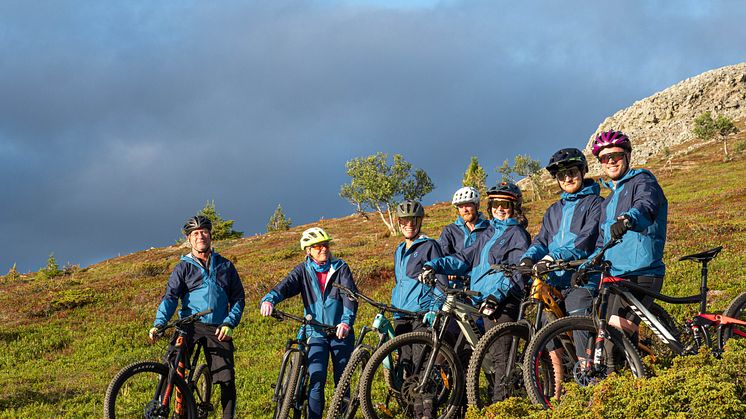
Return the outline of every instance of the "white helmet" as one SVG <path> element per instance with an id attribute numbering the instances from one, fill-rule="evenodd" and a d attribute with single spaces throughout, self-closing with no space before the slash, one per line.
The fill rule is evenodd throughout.
<path id="1" fill-rule="evenodd" d="M 460 204 L 467 203 L 472 203 L 479 206 L 480 199 L 480 195 L 477 189 L 470 187 L 462 187 L 454 193 L 452 200 L 452 205 L 456 206 Z"/>

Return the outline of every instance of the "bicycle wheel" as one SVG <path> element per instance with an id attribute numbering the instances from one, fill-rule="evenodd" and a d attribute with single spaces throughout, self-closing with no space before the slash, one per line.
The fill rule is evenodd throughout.
<path id="1" fill-rule="evenodd" d="M 488 331 L 480 340 L 476 347 L 470 360 L 466 378 L 466 387 L 468 403 L 480 409 L 509 397 L 527 397 L 523 380 L 523 362 L 524 354 L 529 342 L 530 331 L 528 325 L 523 322 L 510 322 L 497 325 Z M 542 384 L 543 388 L 552 388 L 548 367 L 543 366 L 544 375 Z M 496 369 L 504 372 L 496 375 Z M 509 357 L 512 350 L 513 356 Z"/>
<path id="2" fill-rule="evenodd" d="M 278 397 L 278 408 L 276 408 L 276 413 L 274 417 L 277 419 L 285 419 L 289 417 L 291 409 L 295 411 L 294 407 L 295 403 L 295 394 L 301 372 L 302 355 L 299 351 L 293 350 L 287 357 L 287 362 L 284 366 L 284 373 L 280 380 L 278 380 L 281 397 Z M 278 396 L 278 387 L 275 390 Z"/>
<path id="3" fill-rule="evenodd" d="M 196 368 L 191 382 L 189 383 L 192 391 L 196 406 L 196 414 L 198 419 L 202 419 L 207 418 L 210 413 L 213 409 L 211 402 L 212 388 L 212 379 L 209 367 L 205 364 L 201 364 Z"/>
<path id="4" fill-rule="evenodd" d="M 463 371 L 458 358 L 451 347 L 444 343 L 435 354 L 435 362 L 428 371 L 427 365 L 434 351 L 431 332 L 412 332 L 398 336 L 385 344 L 374 353 L 363 371 L 360 383 L 360 391 L 361 407 L 366 418 L 405 416 L 411 417 L 416 415 L 450 419 L 456 412 L 463 396 Z M 386 385 L 384 369 L 390 368 L 389 376 L 390 384 Z M 392 398 L 398 403 L 390 403 Z M 422 390 L 417 389 L 424 383 Z"/>
<path id="5" fill-rule="evenodd" d="M 526 349 L 524 364 L 524 379 L 528 395 L 533 403 L 549 408 L 554 400 L 548 395 L 563 395 L 563 382 L 574 382 L 583 386 L 592 384 L 601 380 L 611 373 L 628 367 L 635 377 L 645 377 L 645 369 L 637 349 L 623 333 L 612 327 L 607 328 L 607 344 L 601 354 L 599 363 L 595 365 L 591 364 L 594 345 L 598 332 L 593 318 L 585 316 L 569 316 L 555 321 L 547 325 L 536 334 Z M 555 385 L 553 389 L 545 389 L 543 382 L 546 374 L 541 371 L 545 364 L 551 371 Z M 546 365 L 546 353 L 555 358 Z"/>
<path id="6" fill-rule="evenodd" d="M 196 419 L 193 397 L 188 385 L 182 378 L 176 375 L 172 385 L 168 385 L 169 369 L 165 364 L 153 362 L 136 362 L 124 368 L 114 377 L 107 390 L 104 403 L 104 414 L 106 419 L 123 418 L 177 418 Z M 181 393 L 181 404 L 177 406 L 177 398 L 173 386 Z"/>
<path id="7" fill-rule="evenodd" d="M 718 333 L 718 341 L 719 349 L 724 349 L 726 341 L 732 337 L 741 338 L 746 336 L 746 326 L 729 324 L 720 327 Z M 723 315 L 741 320 L 746 321 L 746 291 L 737 296 L 724 311 Z"/>
<path id="8" fill-rule="evenodd" d="M 359 391 L 359 383 L 362 372 L 371 356 L 373 349 L 368 345 L 362 345 L 355 349 L 349 360 L 335 389 L 333 397 L 326 415 L 326 419 L 347 418 L 354 418 L 360 406 Z"/>

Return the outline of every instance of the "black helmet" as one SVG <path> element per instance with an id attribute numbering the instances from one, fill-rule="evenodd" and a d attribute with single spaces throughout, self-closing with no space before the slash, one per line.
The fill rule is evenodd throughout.
<path id="1" fill-rule="evenodd" d="M 396 215 L 398 218 L 409 217 L 425 217 L 424 209 L 420 203 L 416 201 L 410 200 L 405 200 L 397 205 L 396 210 Z"/>
<path id="2" fill-rule="evenodd" d="M 183 227 L 183 233 L 188 236 L 195 230 L 204 228 L 210 231 L 212 230 L 212 223 L 209 218 L 203 215 L 198 215 L 188 219 L 185 223 Z"/>
<path id="3" fill-rule="evenodd" d="M 487 193 L 489 199 L 504 199 L 510 201 L 516 202 L 516 204 L 520 206 L 522 203 L 522 192 L 518 186 L 510 182 L 502 182 L 497 185 L 490 188 Z"/>
<path id="4" fill-rule="evenodd" d="M 552 177 L 555 177 L 560 170 L 571 167 L 579 167 L 585 174 L 588 170 L 587 159 L 580 149 L 572 148 L 565 148 L 554 153 L 550 159 L 546 169 Z"/>

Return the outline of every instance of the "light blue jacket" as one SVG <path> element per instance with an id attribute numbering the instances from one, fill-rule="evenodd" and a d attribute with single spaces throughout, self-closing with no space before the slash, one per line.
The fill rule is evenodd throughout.
<path id="1" fill-rule="evenodd" d="M 604 260 L 608 260 L 612 263 L 611 275 L 620 277 L 637 276 L 650 276 L 663 277 L 665 273 L 665 266 L 663 262 L 663 254 L 666 238 L 668 203 L 662 189 L 652 173 L 644 169 L 631 169 L 615 185 L 611 182 L 604 182 L 604 186 L 610 189 L 611 193 L 602 204 L 600 229 L 596 252 L 588 258 L 594 256 L 605 243 L 611 240 L 610 226 L 616 222 L 618 217 L 624 215 L 629 216 L 632 224 L 631 228 L 622 238 L 622 242 L 611 248 L 604 254 Z"/>
<path id="2" fill-rule="evenodd" d="M 440 247 L 436 241 L 424 235 L 420 235 L 407 250 L 404 241 L 399 245 L 394 253 L 395 285 L 392 291 L 392 306 L 400 309 L 417 312 L 437 311 L 442 304 L 441 297 L 442 293 L 437 287 L 431 288 L 417 281 L 417 277 L 420 273 L 425 263 L 429 260 L 437 258 L 442 255 Z M 437 275 L 437 282 L 442 287 L 448 287 L 447 278 L 443 275 Z M 402 316 L 394 313 L 394 319 Z"/>

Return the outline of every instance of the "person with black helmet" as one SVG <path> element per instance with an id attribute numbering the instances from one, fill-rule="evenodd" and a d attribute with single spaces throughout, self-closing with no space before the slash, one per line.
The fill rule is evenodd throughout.
<path id="1" fill-rule="evenodd" d="M 421 229 L 425 213 L 423 207 L 418 201 L 406 200 L 397 205 L 396 210 L 397 223 L 404 238 L 403 242 L 399 244 L 394 253 L 394 261 L 395 283 L 392 293 L 392 307 L 425 314 L 422 322 L 402 319 L 400 314 L 394 313 L 394 327 L 396 336 L 406 333 L 419 330 L 431 325 L 435 317 L 435 312 L 441 307 L 438 297 L 443 294 L 437 287 L 433 289 L 418 281 L 417 277 L 426 261 L 441 257 L 442 253 L 437 241 L 422 234 Z M 431 417 L 432 400 L 415 400 L 415 417 Z M 440 287 L 448 287 L 448 282 L 445 275 L 437 275 L 436 281 Z M 407 346 L 402 355 L 402 359 L 410 359 L 411 355 Z"/>
<path id="2" fill-rule="evenodd" d="M 211 246 L 211 236 L 212 224 L 208 217 L 198 215 L 187 220 L 183 227 L 183 231 L 191 247 L 191 252 L 181 258 L 168 279 L 164 295 L 157 309 L 155 321 L 149 332 L 150 341 L 155 341 L 157 328 L 166 324 L 176 311 L 180 299 L 181 303 L 179 316 L 184 317 L 212 308 L 212 312 L 204 316 L 188 330 L 188 347 L 193 348 L 196 340 L 204 340 L 205 356 L 212 375 L 213 383 L 221 386 L 221 402 L 224 418 L 233 418 L 235 414 L 236 395 L 234 361 L 234 347 L 232 339 L 233 330 L 239 325 L 245 305 L 245 296 L 243 286 L 238 273 L 232 262 L 226 259 L 213 250 Z"/>
<path id="3" fill-rule="evenodd" d="M 630 165 L 632 146 L 629 137 L 621 131 L 608 130 L 597 135 L 592 143 L 592 152 L 599 160 L 603 172 L 611 180 L 602 182 L 611 192 L 602 203 L 598 239 L 596 245 L 597 249 L 589 258 L 594 257 L 601 247 L 610 240 L 621 239 L 620 243 L 605 252 L 604 259 L 612 263 L 610 275 L 629 280 L 644 288 L 657 292 L 662 289 L 665 267 L 663 260 L 663 253 L 666 239 L 668 204 L 664 193 L 656 178 L 650 171 L 643 169 L 632 169 Z M 608 304 L 609 324 L 625 331 L 636 344 L 640 319 L 616 297 L 611 296 Z M 651 306 L 653 298 L 640 293 L 637 298 L 647 307 Z"/>
<path id="4" fill-rule="evenodd" d="M 586 157 L 581 150 L 574 148 L 564 148 L 553 154 L 546 169 L 557 182 L 562 192 L 561 198 L 547 209 L 544 215 L 540 231 L 522 258 L 520 266 L 533 267 L 538 274 L 544 274 L 549 263 L 560 261 L 571 261 L 585 258 L 594 251 L 598 235 L 598 228 L 601 210 L 600 186 L 591 179 L 585 179 L 588 168 Z M 572 271 L 553 271 L 548 274 L 546 282 L 563 293 L 565 310 L 568 315 L 584 315 L 588 314 L 598 287 L 598 275 L 582 287 L 571 287 Z M 559 363 L 561 358 L 560 349 L 549 353 L 553 362 Z M 554 368 L 555 374 L 560 374 L 562 369 Z M 585 352 L 579 352 L 576 356 L 585 357 Z M 555 382 L 561 382 L 561 376 L 557 376 Z M 578 342 L 582 342 L 582 337 L 576 336 Z M 561 389 L 557 385 L 556 392 Z"/>
<path id="5" fill-rule="evenodd" d="M 529 247 L 531 239 L 526 229 L 527 220 L 522 210 L 522 193 L 519 187 L 513 183 L 503 182 L 488 191 L 488 214 L 491 218 L 489 227 L 477 240 L 473 245 L 453 255 L 441 257 L 425 263 L 419 278 L 426 281 L 433 273 L 461 275 L 467 272 L 471 272 L 470 290 L 481 292 L 481 297 L 473 297 L 474 304 L 482 304 L 490 295 L 499 305 L 492 315 L 481 317 L 487 330 L 503 322 L 516 321 L 525 285 L 524 277 L 517 273 L 512 276 L 507 276 L 502 272 L 493 272 L 490 266 L 494 264 L 518 264 L 521 257 Z M 509 338 L 496 343 L 490 351 L 498 375 L 504 371 L 507 360 L 506 355 L 510 342 Z M 503 400 L 507 394 L 506 387 L 498 385 L 494 387 L 492 397 L 494 402 Z"/>
<path id="6" fill-rule="evenodd" d="M 540 231 L 533 241 L 531 246 L 522 257 L 521 266 L 533 267 L 540 273 L 544 273 L 548 263 L 561 260 L 566 261 L 584 259 L 593 252 L 598 238 L 598 228 L 601 210 L 600 186 L 591 179 L 584 178 L 588 170 L 587 160 L 581 151 L 575 148 L 566 148 L 558 151 L 551 157 L 546 169 L 557 182 L 562 192 L 560 200 L 551 205 L 544 214 Z M 572 271 L 556 271 L 549 273 L 547 282 L 559 290 L 574 294 L 565 298 L 566 309 L 569 315 L 583 315 L 592 303 L 593 293 L 597 287 L 597 283 L 586 284 L 584 288 L 573 291 L 571 284 Z"/>

